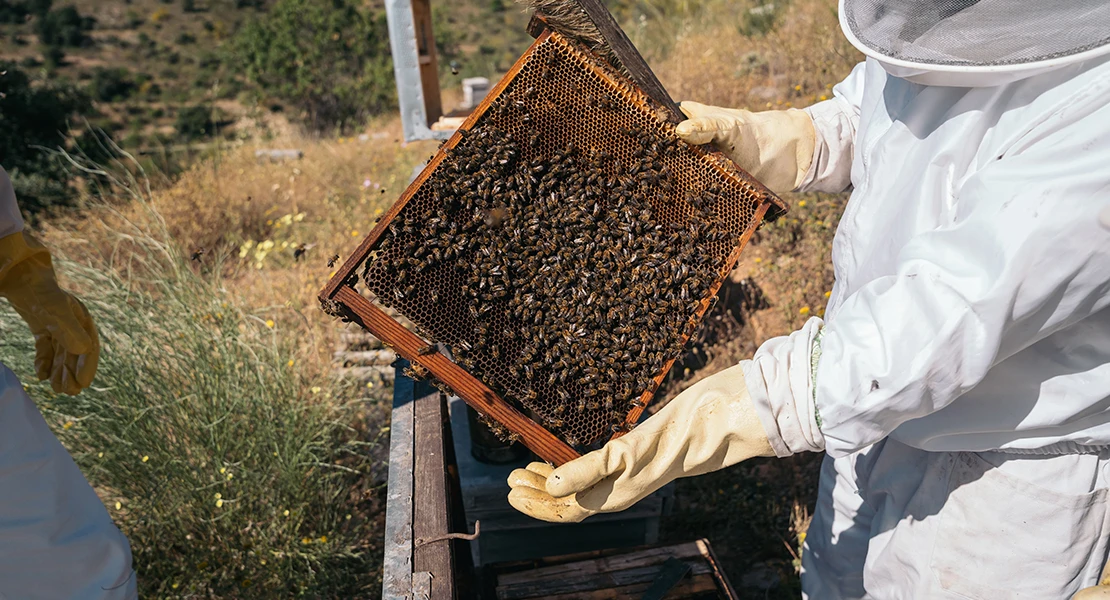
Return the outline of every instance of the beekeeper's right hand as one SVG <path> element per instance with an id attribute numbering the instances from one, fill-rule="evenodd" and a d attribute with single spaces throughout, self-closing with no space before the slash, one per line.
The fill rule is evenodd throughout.
<path id="1" fill-rule="evenodd" d="M 721 108 L 684 100 L 679 106 L 689 119 L 679 124 L 676 130 L 677 135 L 690 144 L 699 145 L 713 143 L 739 166 L 776 193 L 788 192 L 797 189 L 804 179 L 812 163 L 816 140 L 816 135 L 812 119 L 806 112 L 796 109 L 752 113 L 746 110 Z"/>

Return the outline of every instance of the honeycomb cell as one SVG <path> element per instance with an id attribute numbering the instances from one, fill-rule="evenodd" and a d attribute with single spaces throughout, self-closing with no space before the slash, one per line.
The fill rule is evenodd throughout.
<path id="1" fill-rule="evenodd" d="M 778 201 L 728 162 L 676 138 L 673 125 L 658 118 L 658 107 L 589 52 L 556 34 L 542 36 L 517 64 L 516 74 L 484 101 L 471 123 L 440 151 L 444 154 L 400 199 L 401 206 L 362 269 L 364 281 L 379 303 L 390 306 L 418 327 L 426 340 L 445 343 L 457 364 L 579 451 L 599 446 L 641 410 L 699 322 L 712 295 L 737 258 L 736 250 L 758 222 L 758 208 Z"/>

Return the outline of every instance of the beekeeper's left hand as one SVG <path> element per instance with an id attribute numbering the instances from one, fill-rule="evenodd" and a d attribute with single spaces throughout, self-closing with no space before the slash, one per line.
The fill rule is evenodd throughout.
<path id="1" fill-rule="evenodd" d="M 35 340 L 35 368 L 37 377 L 41 380 L 49 379 L 54 392 L 75 395 L 91 384 L 97 369 L 100 348 L 97 332 L 87 309 L 81 302 L 58 286 L 49 251 L 28 232 L 23 231 L 0 238 L 0 296 L 6 298 L 29 326 Z"/>
<path id="2" fill-rule="evenodd" d="M 696 383 L 630 433 L 610 442 L 604 447 L 555 469 L 542 463 L 532 463 L 527 468 L 514 470 L 508 480 L 510 487 L 509 502 L 514 508 L 537 519 L 552 522 L 578 522 L 596 513 L 622 511 L 676 478 L 697 475 L 717 470 L 753 457 L 775 455 L 750 398 L 741 367 L 737 365 Z"/>

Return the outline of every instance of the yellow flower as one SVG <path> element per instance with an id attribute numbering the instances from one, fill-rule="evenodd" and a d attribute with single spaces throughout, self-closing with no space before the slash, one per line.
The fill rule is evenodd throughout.
<path id="1" fill-rule="evenodd" d="M 214 498 L 217 499 L 217 500 L 222 498 L 222 494 L 218 492 L 214 494 Z"/>
<path id="2" fill-rule="evenodd" d="M 99 452 L 98 454 L 98 458 L 103 458 L 104 453 L 103 452 Z"/>
<path id="3" fill-rule="evenodd" d="M 290 515 L 290 512 L 287 508 L 285 511 L 284 509 L 283 515 L 287 517 Z"/>
<path id="4" fill-rule="evenodd" d="M 800 200 L 798 204 L 799 207 L 803 208 L 807 205 L 807 201 L 803 200 Z"/>
<path id="5" fill-rule="evenodd" d="M 145 463 L 149 461 L 149 457 L 148 455 L 144 455 L 142 458 L 142 462 Z"/>
<path id="6" fill-rule="evenodd" d="M 179 584 L 175 582 L 171 586 L 172 589 L 177 589 L 179 586 Z"/>
<path id="7" fill-rule="evenodd" d="M 221 499 L 217 499 L 215 503 L 215 505 L 217 508 L 221 508 L 223 505 L 224 501 Z"/>
<path id="8" fill-rule="evenodd" d="M 219 471 L 221 474 L 226 473 L 226 467 L 221 467 L 219 470 Z"/>
<path id="9" fill-rule="evenodd" d="M 804 544 L 804 543 L 806 539 L 806 532 L 803 531 L 798 534 L 798 544 L 800 545 Z"/>
<path id="10" fill-rule="evenodd" d="M 828 96 L 823 94 L 819 97 L 820 102 L 821 101 L 824 101 L 828 99 Z M 804 537 L 804 534 L 803 535 Z"/>
<path id="11" fill-rule="evenodd" d="M 345 516 L 345 520 L 349 520 L 353 517 L 349 514 L 348 514 Z"/>
<path id="12" fill-rule="evenodd" d="M 266 565 L 267 563 L 268 562 L 264 559 L 261 559 L 260 562 L 261 565 Z"/>
<path id="13" fill-rule="evenodd" d="M 831 291 L 827 291 L 824 293 L 824 297 L 827 299 L 831 297 Z"/>
<path id="14" fill-rule="evenodd" d="M 311 543 L 313 541 L 309 538 L 307 537 L 303 537 L 305 538 L 302 538 L 301 543 L 306 545 Z"/>
<path id="15" fill-rule="evenodd" d="M 326 543 L 327 541 L 327 537 L 326 535 L 319 537 L 319 542 L 322 543 Z"/>
<path id="16" fill-rule="evenodd" d="M 268 328 L 273 328 L 275 324 L 273 320 L 272 319 L 268 319 L 264 322 Z"/>
<path id="17" fill-rule="evenodd" d="M 321 390 L 322 389 L 318 386 L 314 386 L 310 388 L 310 392 L 313 394 L 318 394 Z"/>
<path id="18" fill-rule="evenodd" d="M 357 237 L 359 234 L 360 233 L 356 230 L 352 230 L 350 233 L 351 237 Z"/>
<path id="19" fill-rule="evenodd" d="M 374 384 L 372 383 L 374 382 L 367 382 L 366 387 L 368 388 L 372 388 Z"/>
<path id="20" fill-rule="evenodd" d="M 293 359 L 291 359 L 287 362 L 287 366 L 291 367 L 294 366 L 295 362 Z"/>
<path id="21" fill-rule="evenodd" d="M 799 84 L 797 85 L 795 85 L 794 88 L 795 91 L 801 91 L 801 85 Z"/>
<path id="22" fill-rule="evenodd" d="M 67 430 L 73 427 L 74 426 L 74 422 L 70 421 L 68 421 L 63 425 L 63 429 Z"/>
<path id="23" fill-rule="evenodd" d="M 818 316 L 823 316 L 825 313 L 825 308 L 823 307 L 821 307 L 816 310 Z"/>
<path id="24" fill-rule="evenodd" d="M 809 306 L 805 306 L 800 309 L 800 314 L 804 315 L 809 314 L 810 310 Z"/>
<path id="25" fill-rule="evenodd" d="M 122 506 L 121 502 L 117 501 L 115 504 L 115 508 L 116 510 L 120 510 L 122 507 Z"/>
<path id="26" fill-rule="evenodd" d="M 382 214 L 383 210 L 382 208 L 376 208 L 375 213 L 373 214 L 378 215 Z"/>
<path id="27" fill-rule="evenodd" d="M 761 263 L 763 259 L 760 257 L 756 257 L 754 260 L 755 263 Z"/>
<path id="28" fill-rule="evenodd" d="M 232 480 L 234 476 L 233 473 L 229 473 L 226 475 L 226 479 L 230 481 L 231 480 Z"/>

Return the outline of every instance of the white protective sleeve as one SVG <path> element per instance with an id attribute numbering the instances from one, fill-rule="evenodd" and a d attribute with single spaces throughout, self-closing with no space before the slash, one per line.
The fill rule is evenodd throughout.
<path id="1" fill-rule="evenodd" d="M 0 166 L 0 238 L 23 231 L 24 225 L 17 203 L 13 187 L 9 176 L 4 169 Z"/>
<path id="2" fill-rule="evenodd" d="M 833 88 L 833 98 L 815 104 L 803 109 L 812 118 L 816 136 L 813 160 L 797 191 L 839 193 L 851 188 L 851 174 L 856 134 L 858 126 L 864 86 L 864 62 L 855 66 L 849 76 Z"/>
<path id="3" fill-rule="evenodd" d="M 779 452 L 815 448 L 817 417 L 808 406 L 814 397 L 826 450 L 835 459 L 878 442 L 904 422 L 935 413 L 975 387 L 994 365 L 1052 334 L 1110 306 L 1110 232 L 1100 226 L 1100 214 L 1110 193 L 1110 103 L 1080 102 L 1060 108 L 1053 119 L 1014 144 L 1008 152 L 969 177 L 957 192 L 961 215 L 952 224 L 913 236 L 898 253 L 895 274 L 872 280 L 847 297 L 823 330 L 815 383 L 801 377 L 805 353 L 811 351 L 815 320 L 793 336 L 766 341 L 745 370 L 749 388 L 770 434 L 780 433 Z M 1045 357 L 1045 368 L 1051 368 L 1052 357 Z"/>

